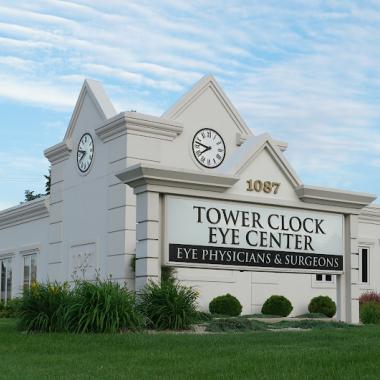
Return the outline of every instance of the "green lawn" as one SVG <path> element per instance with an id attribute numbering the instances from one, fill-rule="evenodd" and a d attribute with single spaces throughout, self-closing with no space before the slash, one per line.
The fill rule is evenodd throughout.
<path id="1" fill-rule="evenodd" d="M 119 378 L 138 379 L 261 379 L 380 379 L 380 326 L 369 326 L 354 328 L 328 329 L 298 332 L 254 332 L 227 334 L 193 335 L 187 334 L 150 334 L 144 333 L 112 335 L 90 335 L 42 334 L 28 335 L 18 332 L 15 328 L 15 321 L 2 319 L 0 323 L 0 378 L 9 379 L 115 379 Z"/>

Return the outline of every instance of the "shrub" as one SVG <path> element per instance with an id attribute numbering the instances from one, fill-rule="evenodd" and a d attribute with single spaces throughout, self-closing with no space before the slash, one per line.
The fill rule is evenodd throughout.
<path id="1" fill-rule="evenodd" d="M 367 302 L 360 305 L 360 320 L 365 324 L 376 324 L 380 323 L 380 303 L 374 302 Z"/>
<path id="2" fill-rule="evenodd" d="M 78 333 L 85 333 L 90 332 L 94 333 L 107 332 L 116 332 L 128 329 L 134 330 L 140 328 L 143 324 L 143 318 L 136 310 L 136 302 L 134 294 L 124 287 L 117 283 L 110 280 L 97 280 L 94 282 L 82 281 L 78 281 L 72 291 L 70 299 L 64 317 L 64 324 L 67 331 Z"/>
<path id="3" fill-rule="evenodd" d="M 198 320 L 199 314 L 197 311 L 197 300 L 198 294 L 193 288 L 184 286 L 172 281 L 163 281 L 159 284 L 151 282 L 143 288 L 138 297 L 139 309 L 147 319 L 149 327 L 160 329 L 187 329 Z"/>
<path id="4" fill-rule="evenodd" d="M 0 318 L 14 318 L 18 316 L 21 300 L 20 298 L 9 299 L 5 304 L 4 302 L 0 302 Z"/>
<path id="5" fill-rule="evenodd" d="M 374 292 L 375 291 L 370 291 L 362 294 L 359 299 L 359 303 L 361 304 L 365 303 L 370 302 L 380 303 L 380 293 Z"/>
<path id="6" fill-rule="evenodd" d="M 310 302 L 308 306 L 308 309 L 310 313 L 321 313 L 330 318 L 334 316 L 336 312 L 336 306 L 335 302 L 329 297 L 327 296 L 317 296 L 319 297 L 314 297 Z"/>
<path id="7" fill-rule="evenodd" d="M 229 294 L 219 296 L 215 298 L 211 301 L 209 305 L 209 309 L 210 313 L 214 314 L 218 314 L 232 316 L 239 316 L 242 310 L 242 306 L 237 298 Z"/>
<path id="8" fill-rule="evenodd" d="M 0 318 L 13 318 L 17 317 L 20 303 L 20 299 L 19 298 L 15 298 L 13 299 L 7 300 L 6 304 L 4 301 L 0 301 Z"/>
<path id="9" fill-rule="evenodd" d="M 161 281 L 174 283 L 176 280 L 175 275 L 176 271 L 174 267 L 166 266 L 161 266 Z"/>
<path id="10" fill-rule="evenodd" d="M 24 289 L 19 308 L 19 315 L 20 319 L 19 323 L 19 327 L 24 330 L 31 331 L 38 331 L 45 332 L 60 331 L 64 329 L 63 322 L 63 317 L 69 296 L 69 290 L 67 284 L 59 284 L 55 282 L 43 284 L 33 283 L 30 289 Z"/>
<path id="11" fill-rule="evenodd" d="M 266 300 L 262 307 L 261 311 L 263 314 L 280 316 L 284 317 L 288 316 L 291 312 L 293 308 L 291 303 L 286 297 L 278 295 L 273 295 Z"/>

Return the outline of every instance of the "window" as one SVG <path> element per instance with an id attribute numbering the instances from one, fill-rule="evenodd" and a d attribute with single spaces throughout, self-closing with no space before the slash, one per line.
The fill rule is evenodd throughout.
<path id="1" fill-rule="evenodd" d="M 365 247 L 360 247 L 359 250 L 359 279 L 361 283 L 369 283 L 369 248 Z"/>
<path id="2" fill-rule="evenodd" d="M 0 274 L 0 300 L 2 301 L 6 301 L 10 299 L 11 299 L 12 289 L 12 259 L 10 258 L 0 259 L 0 265 L 1 269 Z"/>
<path id="3" fill-rule="evenodd" d="M 26 255 L 24 257 L 24 279 L 23 286 L 24 284 L 24 289 L 26 289 L 30 288 L 31 284 L 36 281 L 37 277 L 37 255 L 35 252 L 34 254 Z"/>
<path id="4" fill-rule="evenodd" d="M 316 277 L 316 281 L 321 282 L 332 282 L 333 280 L 332 275 L 330 274 L 325 275 L 319 274 L 317 274 Z"/>

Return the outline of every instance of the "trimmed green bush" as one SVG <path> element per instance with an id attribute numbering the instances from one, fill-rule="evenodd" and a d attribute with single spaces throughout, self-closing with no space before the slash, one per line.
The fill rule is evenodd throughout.
<path id="1" fill-rule="evenodd" d="M 225 315 L 232 316 L 239 316 L 242 310 L 242 306 L 237 298 L 229 294 L 216 297 L 211 301 L 209 305 L 209 309 L 210 313 L 215 314 Z"/>
<path id="2" fill-rule="evenodd" d="M 270 315 L 274 315 L 278 316 L 285 317 L 289 315 L 293 309 L 293 307 L 291 303 L 286 297 L 279 295 L 273 295 L 267 299 L 263 305 L 261 310 L 262 314 Z"/>
<path id="3" fill-rule="evenodd" d="M 327 296 L 317 296 L 319 297 L 314 297 L 310 302 L 308 306 L 308 309 L 310 313 L 321 313 L 330 318 L 334 316 L 336 312 L 336 306 L 335 302 L 329 297 Z"/>
<path id="4" fill-rule="evenodd" d="M 380 304 L 376 302 L 367 302 L 360 305 L 360 320 L 361 320 L 363 324 L 379 324 L 380 322 Z"/>
<path id="5" fill-rule="evenodd" d="M 64 316 L 64 325 L 66 330 L 75 333 L 106 333 L 104 332 L 112 333 L 127 330 L 136 330 L 143 326 L 144 322 L 142 315 L 136 311 L 136 301 L 134 293 L 129 291 L 126 287 L 122 286 L 118 283 L 108 280 L 102 281 L 97 279 L 95 282 L 83 281 L 78 281 L 72 291 Z"/>
<path id="6" fill-rule="evenodd" d="M 60 331 L 64 330 L 63 318 L 69 298 L 69 288 L 67 284 L 61 284 L 54 282 L 56 283 L 44 283 L 46 284 L 33 283 L 30 289 L 25 289 L 20 303 L 19 312 L 19 328 L 29 332 L 34 331 L 47 332 Z"/>
<path id="7" fill-rule="evenodd" d="M 199 320 L 199 314 L 197 310 L 197 302 L 198 294 L 193 288 L 181 285 L 179 283 L 171 281 L 163 281 L 159 284 L 151 282 L 144 287 L 138 296 L 138 308 L 147 319 L 149 327 L 159 329 L 173 329 L 177 330 L 190 328 L 191 325 Z"/>

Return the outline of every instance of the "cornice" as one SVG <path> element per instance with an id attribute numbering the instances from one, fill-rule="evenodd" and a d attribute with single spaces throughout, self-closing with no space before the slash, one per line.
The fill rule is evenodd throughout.
<path id="1" fill-rule="evenodd" d="M 127 184 L 136 190 L 136 188 L 148 185 L 164 186 L 168 187 L 185 188 L 218 192 L 223 192 L 235 184 L 239 179 L 238 177 L 227 175 L 219 175 L 204 173 L 182 169 L 150 164 L 140 163 L 127 168 L 115 175 L 124 183 Z"/>
<path id="2" fill-rule="evenodd" d="M 72 143 L 68 140 L 69 141 L 64 141 L 53 146 L 49 148 L 44 151 L 44 156 L 48 159 L 51 164 L 55 164 L 62 161 L 66 160 L 69 156 L 72 149 L 71 144 Z"/>
<path id="3" fill-rule="evenodd" d="M 371 205 L 362 209 L 359 215 L 359 221 L 362 222 L 368 222 L 376 224 L 380 224 L 380 205 Z"/>
<path id="4" fill-rule="evenodd" d="M 182 133 L 183 129 L 182 123 L 175 121 L 163 118 L 150 116 L 134 112 L 122 112 L 110 119 L 109 119 L 102 125 L 95 130 L 96 133 L 102 141 L 107 141 L 117 136 L 127 133 L 130 131 L 135 131 L 151 135 L 155 137 L 164 137 L 172 140 L 180 134 Z"/>
<path id="5" fill-rule="evenodd" d="M 331 205 L 343 207 L 348 207 L 356 209 L 362 209 L 367 206 L 376 199 L 376 196 L 372 194 L 333 189 L 324 188 L 312 186 L 301 185 L 295 190 L 300 200 L 306 203 L 314 203 L 327 205 Z"/>
<path id="6" fill-rule="evenodd" d="M 0 212 L 0 229 L 8 228 L 21 223 L 25 223 L 30 221 L 47 217 L 49 214 L 48 207 L 48 203 L 49 197 L 47 196 L 32 201 L 26 202 L 14 207 L 4 210 Z"/>

